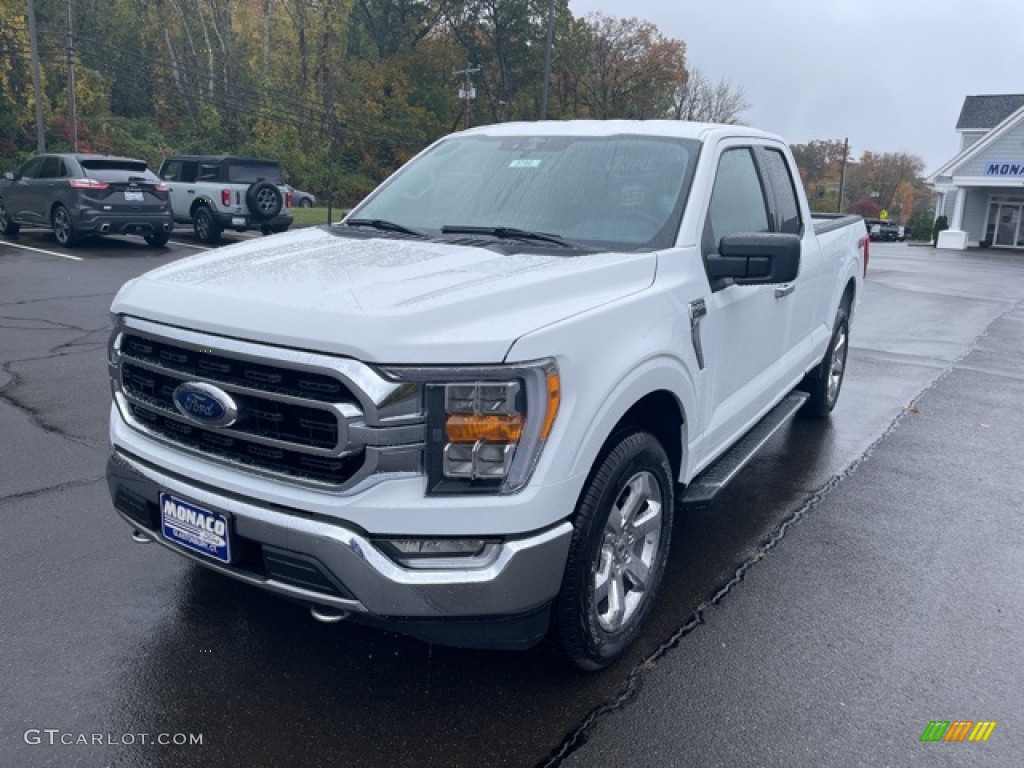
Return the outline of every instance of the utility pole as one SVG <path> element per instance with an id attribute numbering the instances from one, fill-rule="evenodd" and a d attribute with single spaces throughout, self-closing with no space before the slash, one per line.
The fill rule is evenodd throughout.
<path id="1" fill-rule="evenodd" d="M 463 119 L 464 125 L 464 129 L 468 129 L 470 122 L 470 100 L 475 98 L 476 94 L 471 81 L 471 74 L 480 72 L 480 67 L 470 68 L 467 61 L 467 67 L 463 70 L 453 72 L 453 76 L 464 75 L 464 81 L 463 87 L 459 91 L 459 98 L 464 101 Z"/>
<path id="2" fill-rule="evenodd" d="M 76 94 L 74 68 L 74 55 L 72 27 L 71 0 L 67 0 L 67 56 L 70 123 L 70 134 L 72 151 L 78 153 L 78 140 Z"/>
<path id="3" fill-rule="evenodd" d="M 553 30 L 554 0 L 549 0 L 548 8 L 547 23 L 546 42 L 544 64 L 544 72 L 542 84 L 542 92 L 540 116 L 540 120 L 546 120 L 547 116 L 548 93 L 551 65 L 551 59 L 553 39 Z"/>
<path id="4" fill-rule="evenodd" d="M 837 208 L 837 214 L 842 212 L 845 182 L 845 177 L 848 153 L 848 137 L 844 139 L 844 145 L 841 168 L 841 172 Z"/>
<path id="5" fill-rule="evenodd" d="M 33 0 L 27 0 L 31 55 L 35 108 L 35 114 L 37 130 L 37 150 L 40 154 L 46 152 L 45 133 L 43 122 L 41 98 L 42 99 L 39 55 L 34 6 Z"/>

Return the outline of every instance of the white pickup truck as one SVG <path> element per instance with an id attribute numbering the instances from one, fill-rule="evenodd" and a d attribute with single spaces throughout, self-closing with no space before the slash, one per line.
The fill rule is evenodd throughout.
<path id="1" fill-rule="evenodd" d="M 582 669 L 597 669 L 619 657 L 638 635 L 664 572 L 674 514 L 681 504 L 705 504 L 797 409 L 824 418 L 836 403 L 844 375 L 850 326 L 868 260 L 868 239 L 861 217 L 811 218 L 787 144 L 754 128 L 686 123 L 607 121 L 493 125 L 449 136 L 428 147 L 337 224 L 239 244 L 165 265 L 126 284 L 114 300 L 109 362 L 113 386 L 108 481 L 115 507 L 141 542 L 153 542 L 229 576 L 301 602 L 321 621 L 362 620 L 433 641 L 465 646 L 526 648 L 549 635 L 566 658 Z"/>

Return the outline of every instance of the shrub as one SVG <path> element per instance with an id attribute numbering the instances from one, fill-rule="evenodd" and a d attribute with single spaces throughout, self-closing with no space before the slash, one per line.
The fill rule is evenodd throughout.
<path id="1" fill-rule="evenodd" d="M 945 215 L 941 215 L 936 220 L 933 227 L 932 240 L 933 245 L 937 245 L 939 234 L 941 232 L 949 229 L 948 219 Z"/>

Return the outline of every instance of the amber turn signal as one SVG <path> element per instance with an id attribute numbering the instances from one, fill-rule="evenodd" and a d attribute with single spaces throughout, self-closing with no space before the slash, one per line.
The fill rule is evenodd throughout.
<path id="1" fill-rule="evenodd" d="M 522 435 L 524 421 L 521 414 L 503 415 L 481 415 L 453 414 L 448 417 L 446 424 L 446 433 L 448 441 L 456 443 L 474 443 L 478 441 L 505 443 L 516 443 Z"/>

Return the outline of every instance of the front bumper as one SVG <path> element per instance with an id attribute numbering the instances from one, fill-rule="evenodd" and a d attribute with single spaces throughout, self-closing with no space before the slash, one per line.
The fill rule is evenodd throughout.
<path id="1" fill-rule="evenodd" d="M 459 645 L 491 647 L 527 647 L 541 638 L 547 625 L 546 608 L 559 591 L 573 526 L 565 521 L 532 534 L 502 541 L 485 561 L 467 560 L 466 568 L 404 568 L 382 552 L 368 537 L 357 529 L 298 510 L 288 509 L 217 491 L 165 471 L 115 448 L 107 465 L 108 484 L 115 507 L 125 520 L 156 542 L 213 570 L 306 604 L 332 608 L 376 624 L 385 621 L 397 631 Z M 162 491 L 230 515 L 236 555 L 232 564 L 223 564 L 192 553 L 162 538 L 158 495 Z M 479 633 L 466 620 L 490 623 L 490 639 L 475 640 Z"/>

